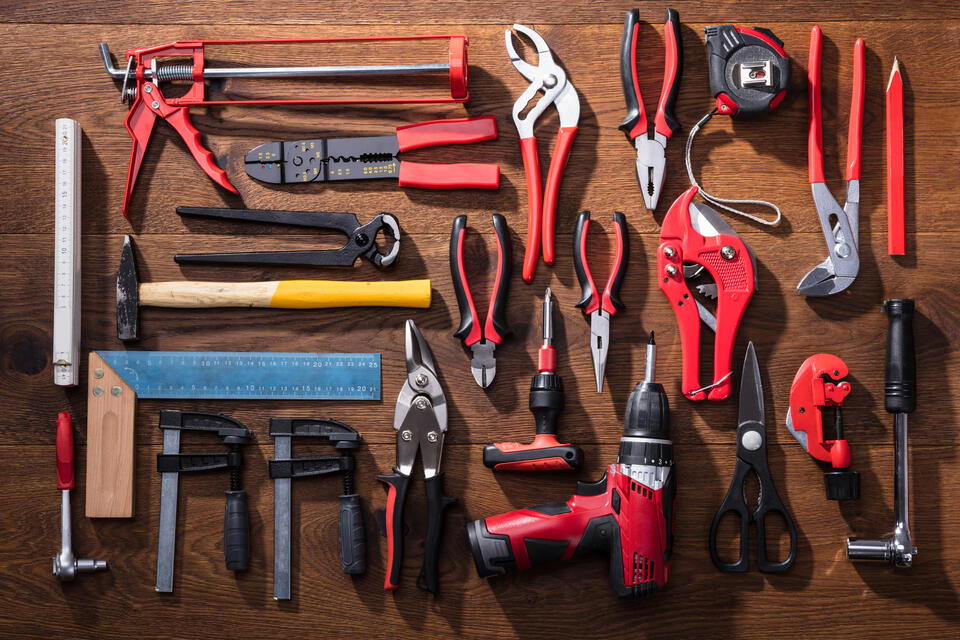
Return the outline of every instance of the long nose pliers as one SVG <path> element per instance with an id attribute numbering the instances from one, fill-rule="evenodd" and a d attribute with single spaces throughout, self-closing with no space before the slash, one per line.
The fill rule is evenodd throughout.
<path id="1" fill-rule="evenodd" d="M 639 29 L 639 11 L 634 9 L 627 12 L 622 39 L 620 65 L 622 86 L 627 109 L 625 120 L 619 127 L 636 148 L 636 173 L 646 208 L 651 211 L 656 210 L 665 174 L 665 150 L 668 140 L 681 128 L 674 111 L 679 91 L 682 65 L 682 44 L 679 30 L 680 26 L 678 11 L 668 8 L 664 26 L 665 53 L 663 82 L 654 120 L 654 137 L 649 139 L 648 122 L 641 93 L 637 67 L 637 45 Z"/>
<path id="2" fill-rule="evenodd" d="M 438 562 L 444 510 L 456 501 L 442 493 L 443 473 L 439 472 L 444 438 L 447 428 L 447 407 L 430 347 L 412 320 L 407 320 L 405 328 L 405 350 L 407 377 L 397 399 L 394 422 L 396 433 L 396 464 L 392 474 L 376 476 L 388 487 L 386 513 L 386 524 L 388 551 L 385 589 L 392 591 L 398 589 L 402 564 L 404 506 L 417 453 L 421 452 L 428 511 L 423 564 L 416 585 L 436 594 L 438 586 Z"/>
<path id="3" fill-rule="evenodd" d="M 522 275 L 524 281 L 530 283 L 533 279 L 541 250 L 541 236 L 544 263 L 552 265 L 555 257 L 554 232 L 557 203 L 561 178 L 577 131 L 580 112 L 580 101 L 576 90 L 561 67 L 554 61 L 552 53 L 543 38 L 525 25 L 513 24 L 513 30 L 526 36 L 534 43 L 538 57 L 537 66 L 523 60 L 517 53 L 513 43 L 513 32 L 509 28 L 505 33 L 506 48 L 512 64 L 531 83 L 514 104 L 512 113 L 519 135 L 528 193 L 528 228 Z M 560 120 L 557 142 L 547 175 L 545 190 L 542 191 L 539 158 L 534 129 L 536 119 L 552 104 L 556 106 Z M 529 103 L 540 92 L 544 93 L 525 116 L 521 115 Z"/>
<path id="4" fill-rule="evenodd" d="M 804 276 L 797 288 L 800 294 L 811 296 L 824 296 L 838 293 L 851 286 L 859 271 L 859 243 L 858 238 L 861 150 L 861 138 L 865 85 L 865 47 L 863 39 L 858 39 L 854 46 L 853 85 L 848 129 L 846 177 L 847 185 L 846 201 L 842 209 L 826 186 L 823 165 L 822 127 L 820 96 L 821 88 L 821 53 L 822 33 L 819 26 L 814 26 L 811 33 L 808 73 L 808 159 L 809 178 L 814 201 L 828 249 L 828 257 Z"/>

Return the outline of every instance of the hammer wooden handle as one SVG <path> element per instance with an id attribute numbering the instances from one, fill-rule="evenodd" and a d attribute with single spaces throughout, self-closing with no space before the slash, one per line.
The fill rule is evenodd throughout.
<path id="1" fill-rule="evenodd" d="M 418 280 L 361 282 L 349 281 L 300 280 L 241 283 L 176 281 L 139 284 L 139 301 L 141 306 L 191 308 L 232 307 L 263 307 L 304 309 L 370 306 L 428 308 L 431 300 L 431 283 L 429 279 Z"/>

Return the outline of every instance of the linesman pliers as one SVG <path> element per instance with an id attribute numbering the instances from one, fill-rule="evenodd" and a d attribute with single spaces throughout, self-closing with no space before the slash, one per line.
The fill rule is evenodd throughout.
<path id="1" fill-rule="evenodd" d="M 857 39 L 854 46 L 853 86 L 849 119 L 846 177 L 847 185 L 846 201 L 842 210 L 825 183 L 823 162 L 821 104 L 820 98 L 821 82 L 821 53 L 822 33 L 820 27 L 815 25 L 811 32 L 808 73 L 808 168 L 813 197 L 829 253 L 826 259 L 807 273 L 797 286 L 799 293 L 811 296 L 824 296 L 839 293 L 851 285 L 859 272 L 859 253 L 858 242 L 861 147 L 861 138 L 865 85 L 865 45 L 863 39 Z"/>
<path id="2" fill-rule="evenodd" d="M 511 271 L 511 253 L 509 233 L 504 215 L 493 214 L 493 223 L 497 244 L 497 264 L 494 286 L 485 322 L 481 324 L 466 275 L 464 252 L 464 241 L 467 215 L 457 216 L 453 223 L 450 241 L 450 267 L 461 320 L 460 326 L 453 336 L 463 341 L 464 346 L 470 348 L 473 354 L 471 369 L 476 382 L 484 389 L 491 384 L 496 374 L 495 349 L 510 332 L 505 316 L 507 295 Z"/>
<path id="3" fill-rule="evenodd" d="M 506 48 L 512 64 L 531 83 L 514 104 L 512 113 L 519 135 L 528 193 L 528 221 L 527 238 L 522 275 L 524 281 L 530 283 L 533 279 L 541 249 L 541 236 L 544 263 L 552 265 L 555 257 L 554 232 L 557 203 L 561 178 L 577 131 L 580 112 L 579 96 L 563 69 L 554 61 L 551 51 L 541 36 L 524 25 L 514 24 L 512 29 L 525 35 L 534 43 L 538 58 L 536 66 L 526 62 L 517 54 L 513 42 L 513 33 L 509 28 L 505 33 Z M 551 104 L 555 105 L 559 114 L 560 124 L 557 141 L 547 175 L 545 190 L 542 192 L 539 157 L 534 130 L 536 120 Z M 520 116 L 529 103 L 540 92 L 544 93 L 525 116 Z"/>
<path id="4" fill-rule="evenodd" d="M 246 172 L 252 178 L 272 184 L 281 184 L 391 178 L 398 179 L 399 186 L 432 189 L 497 189 L 499 185 L 499 165 L 471 163 L 432 164 L 401 161 L 397 157 L 401 152 L 431 146 L 473 143 L 496 139 L 498 134 L 494 115 L 480 117 L 429 121 L 396 127 L 396 135 L 388 136 L 319 139 L 266 143 L 254 148 L 245 157 Z"/>
<path id="5" fill-rule="evenodd" d="M 674 111 L 675 105 L 679 91 L 682 65 L 682 44 L 679 30 L 680 26 L 678 12 L 673 9 L 667 9 L 664 27 L 665 55 L 663 82 L 654 121 L 654 138 L 649 139 L 648 122 L 640 89 L 637 68 L 637 44 L 639 28 L 639 11 L 634 9 L 627 12 L 622 36 L 620 66 L 622 86 L 627 109 L 626 118 L 619 127 L 636 148 L 636 172 L 646 208 L 651 211 L 656 209 L 663 184 L 665 169 L 665 150 L 668 140 L 681 128 Z"/>
<path id="6" fill-rule="evenodd" d="M 444 394 L 439 382 L 431 350 L 412 320 L 407 319 L 405 330 L 405 349 L 407 378 L 400 391 L 396 405 L 394 423 L 397 441 L 396 464 L 391 475 L 380 475 L 376 478 L 388 486 L 386 521 L 388 551 L 385 589 L 392 591 L 398 588 L 402 563 L 403 541 L 403 509 L 417 452 L 421 451 L 428 512 L 423 564 L 416 585 L 436 594 L 438 585 L 438 560 L 444 510 L 456 500 L 444 495 L 442 486 L 443 474 L 439 471 L 444 437 L 447 429 L 447 408 Z"/>
<path id="7" fill-rule="evenodd" d="M 590 222 L 590 211 L 584 211 L 579 214 L 576 224 L 574 235 L 574 265 L 582 293 L 580 301 L 576 305 L 590 321 L 591 331 L 591 353 L 595 371 L 596 388 L 599 394 L 602 390 L 605 368 L 610 345 L 609 336 L 610 320 L 617 312 L 625 308 L 619 297 L 619 291 L 626 269 L 629 253 L 628 235 L 624 213 L 614 211 L 613 218 L 616 240 L 614 260 L 610 275 L 602 294 L 598 291 L 588 263 L 586 250 L 587 238 Z"/>

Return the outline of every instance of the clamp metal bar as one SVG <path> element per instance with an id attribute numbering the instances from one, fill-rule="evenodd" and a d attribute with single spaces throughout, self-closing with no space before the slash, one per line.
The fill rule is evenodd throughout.
<path id="1" fill-rule="evenodd" d="M 173 591 L 173 583 L 175 547 L 179 472 L 163 472 L 161 483 L 161 502 L 158 543 L 157 572 L 155 591 L 159 592 L 168 593 Z M 178 454 L 180 450 L 180 429 L 163 429 L 163 454 Z"/>

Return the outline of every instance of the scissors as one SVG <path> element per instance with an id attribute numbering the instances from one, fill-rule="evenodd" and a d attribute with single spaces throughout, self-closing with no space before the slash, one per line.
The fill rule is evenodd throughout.
<path id="1" fill-rule="evenodd" d="M 749 342 L 747 349 L 741 379 L 737 436 L 737 461 L 732 482 L 711 526 L 709 541 L 711 558 L 719 570 L 729 572 L 744 572 L 748 570 L 748 559 L 749 524 L 755 522 L 757 529 L 757 553 L 758 569 L 762 572 L 783 572 L 790 568 L 795 559 L 797 546 L 797 534 L 793 520 L 787 512 L 778 495 L 769 472 L 766 451 L 766 434 L 764 422 L 764 403 L 759 368 L 753 343 Z M 737 561 L 729 563 L 720 561 L 717 552 L 717 533 L 720 521 L 729 511 L 740 515 L 740 553 Z M 780 562 L 772 562 L 768 559 L 765 532 L 765 519 L 769 513 L 779 513 L 786 523 L 790 536 L 790 550 L 786 559 Z M 755 473 L 759 482 L 758 507 L 751 513 L 747 508 L 744 488 L 746 476 L 751 470 Z"/>

